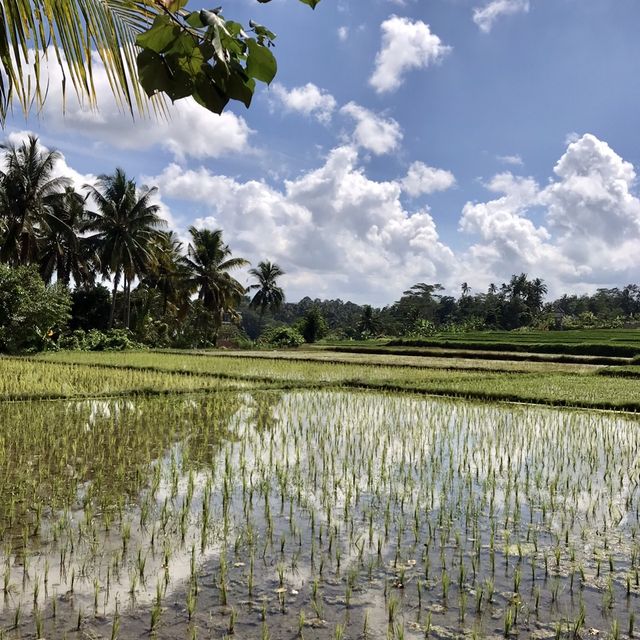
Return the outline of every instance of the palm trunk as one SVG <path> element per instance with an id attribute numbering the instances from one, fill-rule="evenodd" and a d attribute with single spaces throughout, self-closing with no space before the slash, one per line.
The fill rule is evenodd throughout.
<path id="1" fill-rule="evenodd" d="M 113 328 L 114 316 L 115 312 L 116 300 L 117 289 L 119 284 L 120 278 L 120 270 L 118 269 L 114 277 L 114 284 L 112 292 L 112 297 L 108 328 L 111 329 Z"/>
<path id="2" fill-rule="evenodd" d="M 127 276 L 125 286 L 125 298 L 124 323 L 126 328 L 130 329 L 130 287 L 131 283 L 129 278 Z"/>

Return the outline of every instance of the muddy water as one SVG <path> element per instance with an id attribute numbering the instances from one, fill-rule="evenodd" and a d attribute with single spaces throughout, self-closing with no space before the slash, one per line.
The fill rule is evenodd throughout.
<path id="1" fill-rule="evenodd" d="M 0 627 L 5 638 L 136 638 L 151 634 L 163 638 L 349 638 L 500 637 L 625 636 L 639 614 L 640 426 L 637 421 L 612 415 L 481 405 L 393 396 L 323 392 L 235 394 L 108 402 L 19 404 L 0 407 L 0 524 L 3 542 L 0 563 Z"/>

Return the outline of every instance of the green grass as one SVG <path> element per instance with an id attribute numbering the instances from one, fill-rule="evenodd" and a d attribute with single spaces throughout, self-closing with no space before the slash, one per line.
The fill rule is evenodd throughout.
<path id="1" fill-rule="evenodd" d="M 131 367 L 127 367 L 115 369 L 99 366 L 99 362 L 90 369 L 72 362 L 63 362 L 53 363 L 22 358 L 0 357 L 0 400 L 22 400 L 95 397 L 109 397 L 121 395 L 152 395 L 199 390 L 214 390 L 224 388 L 238 388 L 247 384 L 239 381 L 229 381 L 214 377 L 182 373 L 178 374 L 167 371 L 146 371 Z"/>
<path id="2" fill-rule="evenodd" d="M 490 361 L 530 362 L 564 364 L 591 365 L 603 366 L 608 365 L 624 365 L 633 361 L 628 357 L 613 356 L 547 353 L 537 353 L 528 351 L 515 345 L 504 346 L 507 350 L 500 350 L 495 346 L 491 349 L 487 349 L 479 343 L 470 347 L 461 343 L 459 345 L 451 343 L 448 347 L 443 343 L 430 346 L 418 342 L 416 346 L 387 346 L 365 347 L 341 346 L 329 347 L 325 350 L 340 353 L 354 353 L 374 355 L 427 357 L 436 358 L 470 359 Z"/>
<path id="3" fill-rule="evenodd" d="M 597 370 L 587 372 L 548 370 L 526 371 L 454 369 L 408 366 L 388 366 L 363 360 L 357 363 L 332 363 L 307 361 L 285 358 L 243 357 L 211 354 L 203 355 L 145 352 L 106 353 L 64 352 L 40 356 L 40 360 L 55 363 L 85 365 L 90 369 L 112 367 L 126 371 L 144 370 L 149 374 L 172 374 L 186 387 L 190 378 L 196 381 L 200 377 L 218 377 L 245 382 L 261 381 L 266 384 L 296 386 L 333 386 L 411 392 L 495 401 L 511 401 L 591 408 L 640 411 L 640 385 L 636 379 L 597 375 Z"/>

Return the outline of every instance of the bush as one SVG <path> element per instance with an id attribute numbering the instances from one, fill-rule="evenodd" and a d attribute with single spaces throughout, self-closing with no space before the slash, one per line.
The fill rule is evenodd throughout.
<path id="1" fill-rule="evenodd" d="M 234 324 L 222 324 L 218 332 L 217 346 L 222 348 L 243 349 L 250 348 L 254 345 L 242 328 Z"/>
<path id="2" fill-rule="evenodd" d="M 46 286 L 34 266 L 9 267 L 5 265 L 0 265 L 0 351 L 13 353 L 40 351 L 50 348 L 56 348 L 56 339 L 66 326 L 70 316 L 71 301 L 69 291 L 62 285 Z"/>
<path id="3" fill-rule="evenodd" d="M 260 345 L 276 348 L 296 348 L 302 345 L 305 341 L 303 337 L 298 330 L 292 327 L 281 326 L 279 327 L 272 327 L 265 330 L 260 337 L 258 341 Z"/>
<path id="4" fill-rule="evenodd" d="M 125 329 L 114 329 L 104 332 L 94 329 L 87 332 L 80 329 L 72 332 L 62 337 L 59 342 L 60 349 L 74 350 L 95 351 L 119 351 L 133 349 L 141 349 L 146 348 L 144 345 L 134 340 L 130 331 Z"/>

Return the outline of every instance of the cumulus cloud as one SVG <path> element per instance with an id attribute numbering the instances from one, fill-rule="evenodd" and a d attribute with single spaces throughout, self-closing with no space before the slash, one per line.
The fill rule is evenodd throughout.
<path id="1" fill-rule="evenodd" d="M 386 119 L 359 105 L 354 102 L 350 102 L 341 108 L 341 112 L 355 120 L 356 126 L 353 136 L 355 144 L 377 155 L 386 154 L 396 149 L 403 137 L 400 125 L 394 119 Z"/>
<path id="2" fill-rule="evenodd" d="M 412 197 L 446 190 L 455 185 L 455 176 L 449 171 L 431 167 L 419 161 L 413 163 L 410 167 L 406 176 L 402 181 L 402 187 L 405 192 Z"/>
<path id="3" fill-rule="evenodd" d="M 409 19 L 393 15 L 381 24 L 382 36 L 382 43 L 381 48 L 376 57 L 374 71 L 369 81 L 378 94 L 397 90 L 404 81 L 404 74 L 413 69 L 425 68 L 440 61 L 451 51 L 451 47 L 444 45 L 440 38 L 432 33 L 429 25 L 419 20 L 413 21 Z"/>
<path id="4" fill-rule="evenodd" d="M 637 249 L 640 238 L 640 201 L 633 191 L 636 175 L 633 166 L 622 158 L 605 142 L 590 134 L 586 134 L 568 145 L 567 149 L 554 168 L 555 178 L 542 188 L 531 178 L 517 177 L 508 172 L 496 175 L 486 186 L 500 197 L 484 202 L 465 204 L 460 222 L 460 230 L 478 236 L 480 240 L 466 251 L 467 269 L 488 279 L 506 278 L 512 273 L 523 271 L 546 278 L 557 291 L 567 288 L 603 286 L 636 280 L 640 262 Z M 542 218 L 539 224 L 534 222 L 535 214 Z"/>
<path id="5" fill-rule="evenodd" d="M 182 100 L 168 106 L 169 118 L 139 117 L 135 120 L 121 109 L 112 95 L 105 69 L 98 56 L 94 54 L 93 61 L 94 84 L 99 104 L 99 110 L 92 110 L 85 105 L 79 104 L 73 92 L 68 90 L 66 100 L 63 91 L 62 72 L 55 63 L 43 68 L 42 74 L 48 74 L 49 87 L 45 107 L 41 115 L 41 121 L 55 130 L 67 133 L 71 130 L 95 141 L 104 142 L 117 148 L 138 150 L 159 147 L 166 149 L 178 159 L 189 157 L 198 158 L 214 158 L 247 150 L 251 131 L 245 120 L 229 111 L 219 115 L 213 114 L 191 100 Z"/>
<path id="6" fill-rule="evenodd" d="M 148 181 L 161 186 L 163 197 L 190 200 L 198 213 L 196 225 L 223 228 L 234 252 L 256 262 L 267 257 L 280 263 L 287 272 L 284 282 L 290 299 L 309 294 L 335 296 L 382 304 L 397 297 L 398 293 L 414 282 L 425 280 L 445 281 L 455 268 L 454 254 L 439 238 L 434 220 L 427 209 L 406 210 L 401 201 L 402 185 L 393 181 L 374 181 L 365 175 L 356 147 L 345 145 L 332 150 L 322 166 L 284 184 L 280 190 L 259 181 L 243 182 L 213 173 L 207 169 L 185 170 L 175 163 Z"/>
<path id="7" fill-rule="evenodd" d="M 281 84 L 277 83 L 272 86 L 272 92 L 277 101 L 286 111 L 293 112 L 298 112 L 307 116 L 314 116 L 320 123 L 327 124 L 331 119 L 332 115 L 336 108 L 336 101 L 331 94 L 319 88 L 314 83 L 307 83 L 306 85 L 288 90 Z"/>
<path id="8" fill-rule="evenodd" d="M 488 4 L 474 9 L 473 20 L 482 32 L 486 33 L 490 32 L 496 20 L 503 16 L 512 15 L 519 13 L 526 13 L 530 10 L 529 0 L 491 0 Z"/>

